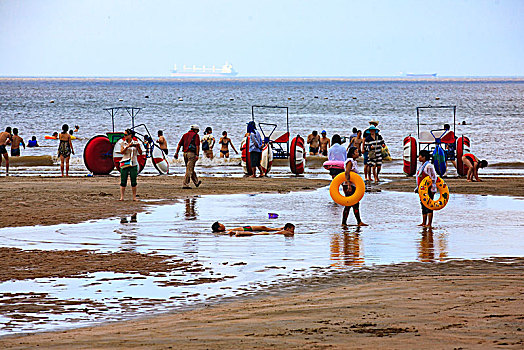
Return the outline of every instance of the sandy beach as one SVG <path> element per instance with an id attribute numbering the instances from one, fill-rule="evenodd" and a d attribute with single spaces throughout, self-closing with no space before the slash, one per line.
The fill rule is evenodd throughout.
<path id="1" fill-rule="evenodd" d="M 255 299 L 242 300 L 149 318 L 65 331 L 2 337 L 0 343 L 2 348 L 144 348 L 204 348 L 217 349 L 240 348 L 412 348 L 522 348 L 524 341 L 524 258 L 500 259 L 489 261 L 452 261 L 436 264 L 408 263 L 289 282 L 285 285 L 273 287 Z M 204 178 L 200 189 L 181 190 L 181 177 L 139 177 L 140 203 L 131 202 L 129 192 L 126 201 L 118 202 L 118 177 L 76 178 L 40 177 L 16 177 L 2 178 L 2 195 L 17 193 L 9 214 L 0 219 L 0 227 L 75 223 L 87 220 L 125 215 L 143 210 L 149 204 L 169 203 L 189 196 L 215 194 L 281 192 L 312 190 L 329 184 L 328 180 L 310 180 L 302 178 L 273 178 L 261 179 L 239 178 Z M 0 281 L 31 279 L 42 277 L 72 277 L 91 272 L 101 271 L 124 272 L 132 270 L 144 275 L 155 272 L 191 268 L 191 264 L 171 259 L 167 256 L 124 252 L 112 254 L 95 253 L 84 251 L 23 251 L 12 248 L 1 248 Z M 469 183 L 462 179 L 446 179 L 453 193 L 524 196 L 524 178 L 485 178 L 483 183 Z M 2 311 L 28 313 L 43 310 L 59 313 L 64 305 L 36 294 L 28 297 L 30 302 L 20 303 L 17 295 L 3 295 L 18 302 L 15 309 L 10 308 Z M 413 191 L 414 178 L 396 180 L 379 186 L 384 190 Z"/>
<path id="2" fill-rule="evenodd" d="M 3 337 L 0 341 L 1 348 L 14 349 L 50 348 L 57 349 L 110 349 L 114 348 L 177 349 L 189 348 L 204 349 L 260 349 L 264 348 L 337 349 L 428 349 L 491 348 L 521 349 L 524 343 L 524 285 L 523 280 L 524 258 L 489 261 L 452 261 L 440 264 L 413 263 L 388 266 L 380 269 L 351 273 L 345 272 L 326 278 L 317 278 L 293 282 L 287 287 L 274 287 L 274 296 L 251 299 L 149 318 L 59 332 L 44 333 L 25 336 Z"/>

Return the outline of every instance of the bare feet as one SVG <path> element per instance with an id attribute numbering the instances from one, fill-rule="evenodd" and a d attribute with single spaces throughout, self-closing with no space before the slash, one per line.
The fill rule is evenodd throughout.
<path id="1" fill-rule="evenodd" d="M 422 224 L 418 224 L 417 226 L 426 227 L 426 224 L 424 223 L 420 223 Z"/>
<path id="2" fill-rule="evenodd" d="M 360 227 L 363 226 L 369 226 L 369 225 L 362 222 L 361 222 L 356 225 Z"/>
<path id="3" fill-rule="evenodd" d="M 119 201 L 124 201 L 124 199 L 122 198 L 120 198 Z"/>

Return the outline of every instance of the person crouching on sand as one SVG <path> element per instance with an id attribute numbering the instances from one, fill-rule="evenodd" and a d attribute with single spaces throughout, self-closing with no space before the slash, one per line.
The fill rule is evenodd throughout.
<path id="1" fill-rule="evenodd" d="M 418 168 L 416 175 L 417 182 L 417 186 L 414 192 L 418 193 L 418 189 L 422 181 L 425 177 L 429 176 L 432 182 L 432 186 L 428 190 L 428 195 L 432 200 L 437 190 L 436 184 L 437 180 L 437 174 L 433 165 L 430 161 L 431 154 L 426 150 L 422 150 L 419 154 L 419 162 L 423 164 Z M 420 201 L 421 205 L 422 213 L 422 223 L 417 226 L 420 226 L 430 228 L 432 227 L 433 214 L 433 210 L 429 209 Z"/>
<path id="2" fill-rule="evenodd" d="M 473 181 L 473 177 L 475 177 L 476 181 L 481 182 L 482 182 L 478 175 L 478 171 L 480 168 L 484 168 L 488 166 L 488 162 L 485 160 L 480 160 L 474 155 L 470 153 L 467 153 L 463 155 L 462 159 L 463 163 L 467 168 L 467 181 L 469 182 Z"/>
<path id="3" fill-rule="evenodd" d="M 350 173 L 353 172 L 358 173 L 357 161 L 356 160 L 360 155 L 358 148 L 354 147 L 350 147 L 347 154 L 347 159 L 345 162 L 345 175 L 346 181 L 343 185 L 343 190 L 346 197 L 350 196 L 355 192 L 356 188 L 353 183 L 350 182 Z M 359 206 L 359 202 L 351 206 L 345 206 L 343 212 L 342 221 L 342 225 L 347 225 L 347 219 L 349 215 L 350 209 L 353 208 L 353 212 L 357 222 L 357 226 L 369 226 L 362 222 L 360 216 Z"/>
<path id="4" fill-rule="evenodd" d="M 288 236 L 293 235 L 295 227 L 293 224 L 289 223 L 282 227 L 278 228 L 273 228 L 261 225 L 250 225 L 239 227 L 232 228 L 227 231 L 224 225 L 217 221 L 218 222 L 213 223 L 211 228 L 214 233 L 226 232 L 225 234 L 233 236 L 246 236 L 259 235 L 278 234 L 282 234 Z"/>

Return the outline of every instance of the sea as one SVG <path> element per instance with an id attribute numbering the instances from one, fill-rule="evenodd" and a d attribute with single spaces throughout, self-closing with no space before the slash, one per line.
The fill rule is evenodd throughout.
<path id="1" fill-rule="evenodd" d="M 345 136 L 351 135 L 353 127 L 363 130 L 367 128 L 370 120 L 380 121 L 378 126 L 395 162 L 384 166 L 384 173 L 402 174 L 402 140 L 409 135 L 417 136 L 417 131 L 441 129 L 444 123 L 450 124 L 458 136 L 465 135 L 471 139 L 471 151 L 481 159 L 487 159 L 492 167 L 482 171 L 494 174 L 518 174 L 523 172 L 524 165 L 521 154 L 524 134 L 520 128 L 524 113 L 524 78 L 458 78 L 400 79 L 386 78 L 332 79 L 296 78 L 279 79 L 245 78 L 217 80 L 188 80 L 169 78 L 0 78 L 0 128 L 17 127 L 26 141 L 35 135 L 41 147 L 22 150 L 22 155 L 52 155 L 56 163 L 50 167 L 21 167 L 11 172 L 20 174 L 57 174 L 59 170 L 56 157 L 58 141 L 43 138 L 60 129 L 63 124 L 80 127 L 74 145 L 76 153 L 71 158 L 72 175 L 90 174 L 83 163 L 83 148 L 92 137 L 114 131 L 111 115 L 103 108 L 120 107 L 137 107 L 141 109 L 135 119 L 135 125 L 144 124 L 155 139 L 158 130 L 163 130 L 172 156 L 180 138 L 192 124 L 200 125 L 201 132 L 208 126 L 212 127 L 216 141 L 225 130 L 238 150 L 248 122 L 253 119 L 262 124 L 262 131 L 268 136 L 274 127 L 276 133 L 289 130 L 292 137 L 299 135 L 306 137 L 314 130 L 326 130 L 328 137 L 336 133 Z M 207 174 L 241 176 L 239 156 L 231 152 L 232 160 L 201 160 L 200 165 Z M 121 132 L 132 125 L 131 118 L 124 109 L 115 114 L 114 129 Z M 183 173 L 182 161 L 170 158 L 172 174 Z M 416 107 L 456 106 L 456 117 L 451 109 L 423 109 L 417 119 Z M 145 169 L 144 174 L 155 174 L 155 169 L 151 167 Z M 289 169 L 281 168 L 274 173 L 289 174 Z M 252 106 L 278 106 L 287 108 L 269 108 Z M 218 156 L 218 144 L 214 150 Z"/>

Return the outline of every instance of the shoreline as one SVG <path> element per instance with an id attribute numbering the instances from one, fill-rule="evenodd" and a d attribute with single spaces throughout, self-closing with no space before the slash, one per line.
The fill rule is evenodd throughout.
<path id="1" fill-rule="evenodd" d="M 131 201 L 131 188 L 126 189 L 126 201 L 119 202 L 119 178 L 115 176 L 91 177 L 71 177 L 67 178 L 36 176 L 25 176 L 23 177 L 3 177 L 1 195 L 10 198 L 9 215 L 0 216 L 0 228 L 85 222 L 89 220 L 116 217 L 142 211 L 151 204 L 168 204 L 184 198 L 201 195 L 253 193 L 284 193 L 295 191 L 313 190 L 329 185 L 330 180 L 318 179 L 308 179 L 300 177 L 255 179 L 249 178 L 215 177 L 202 177 L 203 183 L 201 187 L 188 190 L 181 189 L 183 179 L 179 176 L 143 176 L 138 179 L 138 194 L 141 201 L 137 202 Z M 452 193 L 524 197 L 524 177 L 513 176 L 495 177 L 485 176 L 483 183 L 467 182 L 462 178 L 444 178 Z M 384 176 L 389 182 L 372 186 L 380 189 L 389 191 L 412 192 L 416 186 L 414 177 L 393 178 Z"/>

